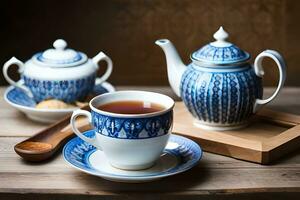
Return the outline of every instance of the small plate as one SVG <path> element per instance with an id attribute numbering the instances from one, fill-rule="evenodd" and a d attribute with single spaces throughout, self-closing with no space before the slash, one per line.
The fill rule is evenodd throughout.
<path id="1" fill-rule="evenodd" d="M 151 181 L 181 173 L 195 166 L 202 157 L 202 151 L 198 144 L 187 138 L 172 134 L 164 151 L 154 166 L 145 170 L 131 171 L 123 170 L 112 167 L 107 160 L 103 152 L 97 149 L 93 146 L 85 142 L 78 137 L 75 137 L 66 144 L 63 150 L 63 156 L 67 163 L 68 163 L 73 167 L 79 170 L 92 175 L 101 177 L 108 180 L 119 182 L 135 182 L 133 183 Z M 88 137 L 94 137 L 94 130 L 85 131 L 84 135 Z"/>
<path id="2" fill-rule="evenodd" d="M 29 118 L 35 121 L 46 123 L 52 123 L 62 118 L 68 114 L 72 113 L 74 110 L 78 109 L 77 107 L 65 109 L 39 109 L 35 108 L 36 104 L 36 102 L 21 90 L 12 86 L 11 86 L 6 89 L 6 90 L 4 94 L 4 99 L 12 106 L 24 113 Z M 93 95 L 98 95 L 106 93 L 115 91 L 115 89 L 111 84 L 107 82 L 103 82 L 102 84 L 96 84 L 94 88 Z"/>

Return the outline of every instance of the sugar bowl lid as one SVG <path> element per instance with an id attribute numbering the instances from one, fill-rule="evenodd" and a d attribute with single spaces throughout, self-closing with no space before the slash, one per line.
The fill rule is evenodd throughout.
<path id="1" fill-rule="evenodd" d="M 57 39 L 53 44 L 54 49 L 49 49 L 42 52 L 38 53 L 33 56 L 33 60 L 36 64 L 51 67 L 67 67 L 76 66 L 82 64 L 87 61 L 87 57 L 84 53 L 76 51 L 72 49 L 67 49 L 67 44 L 65 40 L 61 39 Z"/>
<path id="2" fill-rule="evenodd" d="M 240 48 L 233 44 L 225 40 L 228 38 L 228 33 L 224 30 L 222 26 L 219 29 L 213 36 L 216 40 L 216 41 L 209 43 L 193 53 L 192 52 L 191 59 L 194 60 L 194 61 L 210 65 L 225 65 L 241 63 L 246 61 L 250 59 L 250 54 L 240 49 Z"/>

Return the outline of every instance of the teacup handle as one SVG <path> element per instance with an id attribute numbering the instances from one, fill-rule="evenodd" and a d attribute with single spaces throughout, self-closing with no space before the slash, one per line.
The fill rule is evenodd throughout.
<path id="1" fill-rule="evenodd" d="M 3 67 L 3 74 L 5 78 L 9 84 L 24 91 L 29 97 L 33 97 L 32 93 L 31 92 L 28 88 L 23 85 L 23 82 L 19 81 L 17 81 L 17 82 L 10 78 L 8 74 L 8 70 L 10 66 L 14 65 L 14 64 L 18 66 L 18 71 L 20 74 L 23 73 L 24 67 L 24 63 L 17 59 L 18 58 L 13 57 L 5 63 Z"/>
<path id="2" fill-rule="evenodd" d="M 102 52 L 101 52 L 96 55 L 96 56 L 92 58 L 93 63 L 97 66 L 98 69 L 99 67 L 98 63 L 102 60 L 106 61 L 107 63 L 107 67 L 106 72 L 102 75 L 103 76 L 96 79 L 97 83 L 95 84 L 100 84 L 107 80 L 111 74 L 112 72 L 113 67 L 113 63 L 111 59 L 105 54 Z"/>
<path id="3" fill-rule="evenodd" d="M 77 109 L 79 110 L 75 110 L 72 115 L 70 121 L 73 132 L 80 138 L 86 142 L 92 145 L 101 150 L 102 149 L 97 143 L 96 138 L 91 138 L 87 137 L 80 132 L 76 126 L 76 118 L 79 116 L 85 116 L 87 117 L 90 124 L 92 124 L 92 118 L 91 113 L 85 110 Z"/>
<path id="4" fill-rule="evenodd" d="M 273 94 L 273 95 L 266 99 L 256 99 L 253 109 L 253 111 L 254 113 L 258 111 L 262 106 L 268 103 L 274 99 L 276 97 L 283 86 L 286 78 L 286 66 L 285 62 L 283 58 L 277 51 L 271 50 L 265 50 L 256 57 L 254 64 L 254 69 L 257 76 L 262 77 L 264 74 L 264 72 L 262 64 L 262 60 L 266 57 L 268 57 L 275 61 L 279 70 L 279 82 L 277 88 Z"/>

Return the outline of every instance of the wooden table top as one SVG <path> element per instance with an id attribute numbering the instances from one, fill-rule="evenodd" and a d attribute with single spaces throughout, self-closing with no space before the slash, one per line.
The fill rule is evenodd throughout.
<path id="1" fill-rule="evenodd" d="M 8 105 L 3 99 L 4 87 L 0 87 L 0 123 L 1 127 L 0 136 L 0 199 L 29 199 L 34 198 L 45 199 L 81 199 L 89 197 L 91 199 L 144 199 L 153 198 L 168 199 L 172 197 L 176 199 L 194 199 L 197 197 L 204 199 L 270 199 L 299 198 L 300 194 L 300 150 L 293 153 L 268 166 L 251 163 L 205 152 L 202 159 L 197 166 L 185 173 L 153 182 L 138 184 L 131 184 L 110 182 L 84 173 L 76 170 L 71 167 L 65 162 L 60 154 L 50 161 L 38 164 L 28 163 L 24 161 L 14 152 L 13 147 L 15 144 L 25 139 L 45 127 L 46 125 L 35 123 L 27 119 L 24 115 Z M 267 107 L 296 114 L 300 114 L 300 88 L 285 88 L 280 94 L 278 98 Z M 129 89 L 137 89 L 161 92 L 173 97 L 175 97 L 169 87 L 117 87 L 118 90 Z M 273 89 L 269 88 L 264 91 L 267 95 L 271 93 Z"/>

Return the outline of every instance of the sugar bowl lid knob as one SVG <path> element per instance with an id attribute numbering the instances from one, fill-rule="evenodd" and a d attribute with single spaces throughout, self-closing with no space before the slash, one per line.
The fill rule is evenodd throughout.
<path id="1" fill-rule="evenodd" d="M 61 39 L 57 39 L 53 44 L 54 48 L 58 50 L 64 50 L 67 46 L 67 44 L 65 40 Z"/>

